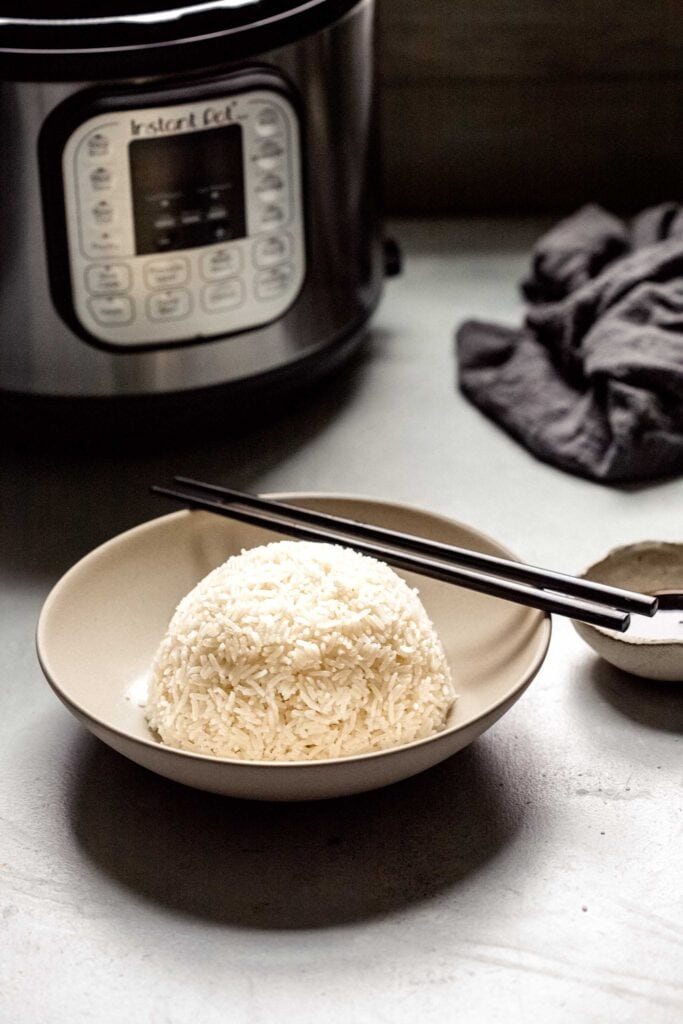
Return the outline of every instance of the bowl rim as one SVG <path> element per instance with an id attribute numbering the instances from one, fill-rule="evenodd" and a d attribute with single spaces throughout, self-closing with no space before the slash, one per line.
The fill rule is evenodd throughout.
<path id="1" fill-rule="evenodd" d="M 683 542 L 668 540 L 643 540 L 613 547 L 603 556 L 585 568 L 580 574 L 580 578 L 588 578 L 588 574 L 597 568 L 613 560 L 615 556 L 628 556 L 637 552 L 655 549 L 677 549 L 681 554 L 683 561 Z M 620 633 L 607 627 L 580 622 L 574 624 L 577 629 L 593 630 L 607 638 L 632 647 L 669 647 L 683 645 L 683 637 L 660 638 L 656 637 L 642 637 Z M 663 588 L 657 591 L 650 591 L 652 595 L 663 592 Z"/>
<path id="2" fill-rule="evenodd" d="M 179 749 L 150 738 L 136 736 L 94 715 L 69 696 L 57 681 L 45 655 L 46 625 L 53 607 L 60 599 L 61 594 L 86 561 L 121 543 L 128 537 L 155 529 L 163 522 L 213 514 L 207 511 L 184 508 L 143 522 L 111 537 L 85 554 L 67 570 L 51 588 L 40 610 L 35 633 L 35 645 L 38 662 L 47 682 L 61 701 L 79 717 L 129 742 L 169 755 L 220 766 L 268 769 L 309 769 L 331 765 L 360 763 L 380 757 L 386 757 L 429 744 L 467 728 L 484 716 L 492 714 L 516 695 L 521 695 L 538 673 L 547 655 L 552 633 L 552 620 L 549 613 L 529 608 L 540 616 L 539 625 L 543 633 L 538 651 L 521 679 L 483 713 L 474 715 L 464 721 L 423 738 L 388 748 L 343 757 L 285 761 L 227 758 Z M 298 499 L 318 498 L 331 501 L 343 500 L 363 502 L 420 514 L 451 525 L 455 524 L 473 532 L 503 552 L 505 557 L 517 560 L 517 556 L 495 539 L 462 521 L 403 502 L 387 501 L 370 496 L 335 492 L 281 491 L 264 493 L 264 497 L 294 502 Z"/>

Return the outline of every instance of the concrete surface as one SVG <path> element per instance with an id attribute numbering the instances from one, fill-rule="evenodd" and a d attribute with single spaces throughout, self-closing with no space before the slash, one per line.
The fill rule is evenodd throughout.
<path id="1" fill-rule="evenodd" d="M 31 451 L 4 445 L 0 475 L 0 1018 L 6 1024 L 117 1022 L 232 1024 L 452 1021 L 637 1022 L 672 1024 L 683 1015 L 681 921 L 681 743 L 683 696 L 679 686 L 640 682 L 599 662 L 565 621 L 557 621 L 548 661 L 524 698 L 481 740 L 440 767 L 394 788 L 339 802 L 286 806 L 250 805 L 185 790 L 128 763 L 91 738 L 60 705 L 41 677 L 32 645 L 36 617 L 49 589 L 70 564 L 102 540 L 168 508 L 147 493 L 147 485 L 181 471 L 255 490 L 316 489 L 365 494 L 414 503 L 472 523 L 530 560 L 575 572 L 616 544 L 647 538 L 683 540 L 683 480 L 632 490 L 609 489 L 573 478 L 536 461 L 465 402 L 454 388 L 453 326 L 471 314 L 515 322 L 521 309 L 515 287 L 539 224 L 495 221 L 396 224 L 407 257 L 404 276 L 388 284 L 367 354 L 306 404 L 233 440 L 210 435 L 158 451 Z"/>

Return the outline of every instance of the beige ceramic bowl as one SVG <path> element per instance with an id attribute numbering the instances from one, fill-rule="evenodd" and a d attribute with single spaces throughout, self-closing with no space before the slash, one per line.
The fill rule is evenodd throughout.
<path id="1" fill-rule="evenodd" d="M 603 658 L 620 669 L 641 677 L 666 681 L 683 681 L 683 632 L 675 627 L 672 635 L 655 638 L 646 636 L 652 630 L 649 621 L 633 615 L 629 631 L 623 634 L 607 629 L 574 621 L 574 626 L 581 637 Z M 652 594 L 683 592 L 683 544 L 649 541 L 617 548 L 591 567 L 583 574 L 586 579 L 640 592 Z"/>
<path id="2" fill-rule="evenodd" d="M 454 754 L 488 729 L 517 700 L 543 663 L 550 637 L 550 619 L 543 613 L 411 574 L 403 574 L 418 590 L 444 644 L 460 697 L 445 730 L 431 738 L 378 753 L 316 762 L 261 762 L 221 759 L 176 750 L 157 742 L 146 726 L 142 708 L 149 665 L 178 601 L 210 570 L 240 550 L 277 539 L 279 535 L 208 513 L 181 511 L 146 523 L 110 540 L 77 563 L 52 590 L 43 607 L 37 631 L 38 656 L 47 680 L 67 707 L 91 732 L 126 757 L 166 777 L 197 788 L 232 796 L 265 800 L 300 800 L 336 797 L 374 789 L 417 774 Z M 510 556 L 500 545 L 464 525 L 416 509 L 371 500 L 321 495 L 278 495 L 291 502 L 498 555 Z"/>

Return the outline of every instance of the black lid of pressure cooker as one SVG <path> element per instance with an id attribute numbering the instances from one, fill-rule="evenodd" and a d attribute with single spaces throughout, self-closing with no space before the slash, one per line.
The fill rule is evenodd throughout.
<path id="1" fill-rule="evenodd" d="M 361 0 L 184 0 L 68 0 L 48 4 L 43 0 L 11 0 L 0 5 L 0 77 L 24 80 L 72 80 L 112 78 L 194 70 L 214 64 L 248 59 L 285 45 L 327 26 L 358 4 Z"/>

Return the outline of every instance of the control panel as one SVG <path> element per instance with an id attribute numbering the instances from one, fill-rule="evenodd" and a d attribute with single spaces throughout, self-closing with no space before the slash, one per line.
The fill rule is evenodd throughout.
<path id="1" fill-rule="evenodd" d="M 84 330 L 96 340 L 124 348 L 180 343 L 247 330 L 277 319 L 293 304 L 305 277 L 305 261 L 299 125 L 296 111 L 285 94 L 267 87 L 187 103 L 102 112 L 81 123 L 69 136 L 62 155 L 67 240 L 73 310 Z"/>

